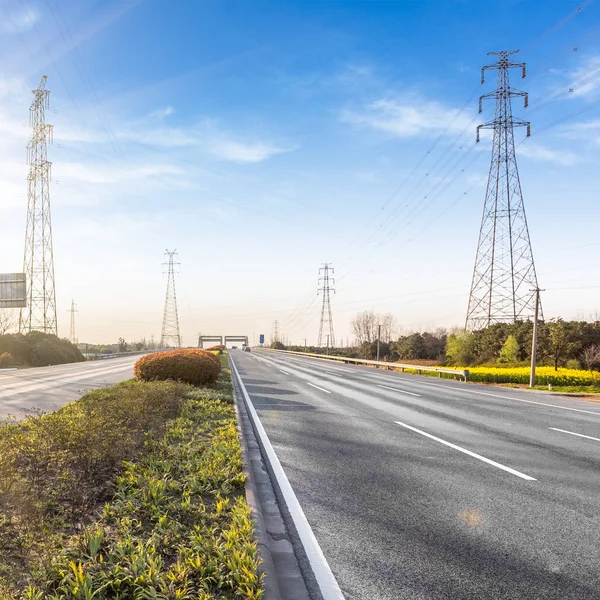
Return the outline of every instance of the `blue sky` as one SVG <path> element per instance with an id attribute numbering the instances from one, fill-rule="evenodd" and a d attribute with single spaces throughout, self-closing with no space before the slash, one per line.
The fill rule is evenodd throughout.
<path id="1" fill-rule="evenodd" d="M 494 77 L 480 85 L 480 69 L 488 51 L 519 47 L 529 73 L 524 81 L 513 72 L 512 84 L 530 93 L 530 107 L 525 111 L 515 101 L 514 113 L 532 121 L 532 136 L 517 148 L 523 191 L 546 317 L 587 318 L 599 309 L 598 169 L 600 102 L 600 2 L 537 1 L 287 2 L 199 1 L 75 2 L 52 0 L 17 0 L 0 4 L 0 251 L 2 272 L 21 268 L 26 200 L 25 146 L 30 92 L 47 73 L 52 107 L 47 119 L 54 124 L 52 205 L 60 334 L 68 336 L 70 298 L 78 303 L 77 328 L 81 342 L 159 336 L 166 279 L 161 270 L 164 248 L 178 249 L 181 264 L 177 284 L 183 340 L 193 345 L 197 333 L 270 333 L 275 318 L 292 341 L 316 341 L 320 308 L 316 292 L 319 263 L 332 262 L 338 276 L 332 312 L 338 339 L 350 336 L 354 313 L 369 309 L 395 314 L 400 331 L 464 324 L 490 155 L 491 131 L 475 146 L 475 126 L 494 112 L 491 104 L 477 117 L 477 97 L 494 89 Z M 516 132 L 517 144 L 525 138 L 522 130 Z"/>

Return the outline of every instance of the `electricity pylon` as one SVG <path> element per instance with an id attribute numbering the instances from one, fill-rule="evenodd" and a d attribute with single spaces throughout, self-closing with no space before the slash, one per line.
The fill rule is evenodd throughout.
<path id="1" fill-rule="evenodd" d="M 174 262 L 174 257 L 177 253 L 176 250 L 171 252 L 166 250 L 164 255 L 168 256 L 168 261 L 162 264 L 168 266 L 168 277 L 166 295 L 164 308 L 161 338 L 160 344 L 161 348 L 169 347 L 170 342 L 176 348 L 181 347 L 181 339 L 179 325 L 175 284 L 175 265 L 180 264 Z"/>
<path id="2" fill-rule="evenodd" d="M 75 331 L 75 313 L 79 311 L 76 310 L 76 306 L 73 299 L 72 300 L 70 311 L 70 336 L 69 338 L 72 344 L 77 344 L 77 341 Z"/>
<path id="3" fill-rule="evenodd" d="M 524 107 L 528 107 L 528 94 L 510 87 L 509 80 L 509 68 L 521 68 L 523 78 L 526 74 L 526 64 L 513 62 L 508 58 L 519 50 L 487 53 L 498 57 L 498 62 L 482 67 L 482 84 L 486 70 L 498 70 L 497 89 L 480 97 L 479 108 L 481 113 L 483 99 L 495 99 L 495 118 L 477 127 L 477 142 L 479 142 L 481 129 L 493 129 L 492 155 L 466 321 L 466 329 L 476 330 L 497 322 L 513 323 L 518 320 L 533 318 L 536 295 L 530 290 L 538 288 L 537 280 L 515 154 L 513 127 L 527 127 L 527 136 L 530 136 L 530 123 L 512 116 L 511 98 L 524 97 Z"/>
<path id="4" fill-rule="evenodd" d="M 332 263 L 323 263 L 323 265 L 319 270 L 319 275 L 323 271 L 323 276 L 319 278 L 319 284 L 323 286 L 318 289 L 317 293 L 322 292 L 323 298 L 320 323 L 317 346 L 322 347 L 325 340 L 328 347 L 335 347 L 335 339 L 330 300 L 330 292 L 335 293 L 335 289 L 331 288 L 329 284 L 335 284 L 335 279 L 330 277 L 330 273 L 334 273 L 334 269 L 330 265 Z"/>
<path id="5" fill-rule="evenodd" d="M 280 342 L 279 321 L 275 320 L 273 324 L 272 343 Z"/>
<path id="6" fill-rule="evenodd" d="M 38 89 L 33 90 L 34 98 L 30 107 L 30 125 L 33 131 L 27 147 L 28 181 L 28 200 L 23 271 L 27 274 L 27 306 L 21 309 L 19 320 L 19 333 L 27 333 L 34 330 L 57 335 L 56 303 L 49 187 L 51 170 L 51 162 L 47 160 L 47 144 L 53 141 L 53 126 L 45 122 L 45 111 L 49 106 L 49 92 L 46 88 L 47 76 L 43 76 Z"/>

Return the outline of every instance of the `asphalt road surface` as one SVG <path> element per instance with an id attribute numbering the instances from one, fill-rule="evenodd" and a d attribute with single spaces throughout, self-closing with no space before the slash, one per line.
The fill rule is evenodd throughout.
<path id="1" fill-rule="evenodd" d="M 0 420 L 10 415 L 19 418 L 40 411 L 46 412 L 54 410 L 68 402 L 76 400 L 89 390 L 108 386 L 133 377 L 133 367 L 138 356 L 127 357 L 19 370 L 15 371 L 0 371 Z"/>
<path id="2" fill-rule="evenodd" d="M 232 356 L 277 454 L 322 549 L 348 600 L 453 599 L 600 599 L 600 404 L 567 398 L 396 373 L 262 351 L 247 353 L 232 351 Z"/>

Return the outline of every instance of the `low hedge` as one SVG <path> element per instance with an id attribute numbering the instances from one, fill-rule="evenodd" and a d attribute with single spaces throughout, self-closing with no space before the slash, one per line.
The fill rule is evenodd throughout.
<path id="1" fill-rule="evenodd" d="M 196 385 L 203 385 L 215 383 L 221 371 L 221 364 L 218 357 L 204 350 L 190 349 L 174 350 L 167 352 L 160 352 L 144 356 L 137 361 L 134 368 L 135 377 L 144 381 L 167 380 L 173 380 Z"/>

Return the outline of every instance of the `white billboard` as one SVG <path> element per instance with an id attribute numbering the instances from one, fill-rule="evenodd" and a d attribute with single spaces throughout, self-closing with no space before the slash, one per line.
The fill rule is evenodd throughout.
<path id="1" fill-rule="evenodd" d="M 27 294 L 26 293 L 26 277 L 25 273 L 0 273 L 0 308 L 21 308 L 26 307 Z"/>

